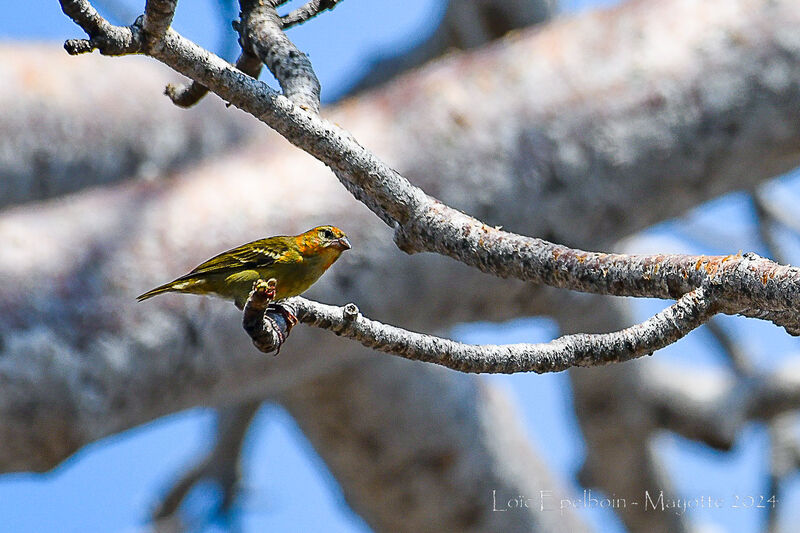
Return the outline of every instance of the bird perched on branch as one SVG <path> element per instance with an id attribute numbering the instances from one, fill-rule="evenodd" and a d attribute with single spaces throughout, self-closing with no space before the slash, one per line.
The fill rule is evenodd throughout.
<path id="1" fill-rule="evenodd" d="M 273 278 L 277 281 L 275 301 L 301 294 L 306 290 L 338 259 L 342 252 L 351 248 L 350 242 L 342 230 L 330 225 L 317 227 L 296 236 L 275 236 L 250 242 L 222 253 L 204 262 L 187 274 L 138 296 L 137 300 L 141 301 L 165 292 L 175 292 L 197 294 L 208 294 L 232 300 L 239 309 L 243 309 L 255 281 Z"/>

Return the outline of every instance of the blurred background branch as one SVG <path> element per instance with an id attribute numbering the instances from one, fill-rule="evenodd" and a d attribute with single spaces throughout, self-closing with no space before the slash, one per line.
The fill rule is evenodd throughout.
<path id="1" fill-rule="evenodd" d="M 352 228 L 359 252 L 331 271 L 312 296 L 328 301 L 357 301 L 365 313 L 417 329 L 442 332 L 458 322 L 538 315 L 555 316 L 562 332 L 615 330 L 635 321 L 608 299 L 572 295 L 515 282 L 491 280 L 434 256 L 403 257 L 386 242 L 389 234 L 348 198 L 326 170 L 244 116 L 212 99 L 185 113 L 157 95 L 171 74 L 137 59 L 66 58 L 60 50 L 26 47 L 0 50 L 9 75 L 0 87 L 3 171 L 0 220 L 2 241 L 0 293 L 1 461 L 4 470 L 47 470 L 85 444 L 172 412 L 198 405 L 253 406 L 264 397 L 279 397 L 333 472 L 349 504 L 376 530 L 391 530 L 408 515 L 408 525 L 473 526 L 472 530 L 579 529 L 582 514 L 492 513 L 489 489 L 529 495 L 543 487 L 567 494 L 574 490 L 544 459 L 548 447 L 531 447 L 496 383 L 378 356 L 313 332 L 293 332 L 293 346 L 269 361 L 253 350 L 239 328 L 235 309 L 198 299 L 170 299 L 143 310 L 129 298 L 153 280 L 168 277 L 227 246 L 265 235 L 266 227 L 288 232 L 326 221 Z M 731 191 L 748 190 L 799 165 L 797 8 L 790 2 L 638 2 L 603 13 L 586 14 L 510 38 L 473 54 L 454 54 L 386 86 L 324 111 L 426 190 L 493 224 L 590 249 L 617 247 L 618 240 Z M 667 413 L 658 399 L 675 399 L 652 375 L 671 385 L 689 383 L 686 373 L 658 359 L 570 373 L 575 407 L 588 451 L 580 480 L 610 496 L 633 497 L 648 488 L 672 493 L 676 483 L 653 444 L 659 433 L 697 423 L 712 436 L 692 435 L 720 448 L 735 448 L 749 418 L 725 417 L 704 401 Z M 428 51 L 407 54 L 428 59 L 449 49 L 478 46 L 518 25 L 547 2 L 482 2 L 449 7 Z M 783 484 L 796 469 L 790 400 L 770 415 L 771 469 L 764 473 L 764 491 Z M 718 391 L 718 399 L 735 399 L 739 381 L 752 382 L 739 338 L 731 373 L 691 372 L 699 384 L 689 392 Z M 616 513 L 630 531 L 682 531 L 693 527 L 691 517 L 626 509 Z M 239 437 L 211 476 L 230 480 L 241 454 Z M 247 416 L 239 432 L 217 427 L 217 443 L 244 433 Z M 295 32 L 344 14 L 348 2 Z M 387 69 L 384 80 L 425 59 L 414 59 Z M 773 219 L 786 229 L 786 209 L 772 206 Z M 265 188 L 281 197 L 280 206 L 262 199 Z M 529 406 L 537 421 L 549 415 L 537 404 Z M 775 377 L 792 376 L 789 367 L 774 367 Z M 297 197 L 302 189 L 315 190 L 313 197 Z M 776 529 L 782 509 L 768 519 Z M 726 242 L 727 251 L 750 247 Z M 792 393 L 786 379 L 779 390 Z"/>

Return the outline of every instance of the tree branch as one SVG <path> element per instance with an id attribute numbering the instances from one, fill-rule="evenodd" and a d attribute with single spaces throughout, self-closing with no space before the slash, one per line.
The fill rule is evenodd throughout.
<path id="1" fill-rule="evenodd" d="M 126 184 L 84 192 L 65 203 L 39 204 L 31 212 L 4 211 L 0 231 L 10 247 L 1 255 L 2 391 L 0 398 L 0 464 L 4 470 L 49 468 L 85 443 L 191 405 L 234 402 L 325 373 L 351 357 L 353 344 L 311 328 L 298 328 L 284 358 L 264 358 L 234 324 L 242 315 L 201 298 L 167 296 L 148 306 L 135 306 L 130 295 L 248 236 L 263 236 L 266 227 L 282 231 L 303 230 L 321 219 L 347 227 L 357 248 L 311 289 L 322 301 L 355 301 L 369 314 L 419 330 L 441 329 L 466 320 L 502 320 L 530 314 L 548 314 L 581 296 L 486 276 L 431 253 L 409 258 L 399 254 L 368 211 L 352 204 L 322 166 L 268 136 L 256 146 L 183 173 L 169 184 Z M 796 2 L 757 3 L 752 0 L 709 0 L 709 8 L 696 12 L 696 4 L 676 1 L 627 3 L 608 13 L 593 13 L 508 40 L 478 53 L 452 56 L 374 94 L 364 95 L 328 112 L 334 121 L 349 126 L 399 169 L 450 203 L 489 221 L 582 246 L 609 246 L 617 239 L 732 190 L 746 188 L 798 165 L 797 96 L 794 84 L 776 85 L 775 71 L 796 79 L 797 49 L 790 39 L 778 50 L 772 37 L 794 34 Z M 263 190 L 289 197 L 298 190 L 318 191 L 313 200 L 279 207 L 263 200 Z M 127 61 L 128 73 L 108 74 L 120 83 L 146 69 Z M 678 52 L 681 62 L 665 64 L 665 45 Z M 720 35 L 738 35 L 735 46 L 708 39 Z M 703 96 L 706 84 L 732 89 Z M 632 39 L 648 64 L 629 53 Z M 521 76 L 519 57 L 533 58 Z M 52 290 L 42 291 L 42 280 L 57 280 Z M 43 260 L 45 250 L 58 260 Z M 634 71 L 640 83 L 628 83 Z"/>
<path id="2" fill-rule="evenodd" d="M 199 102 L 208 92 L 208 88 L 195 81 L 193 81 L 187 85 L 181 85 L 169 84 L 166 86 L 165 93 L 175 105 L 185 108 L 191 107 Z M 252 78 L 257 79 L 261 72 L 263 63 L 258 58 L 247 52 L 242 52 L 236 62 L 235 67 Z"/>
<path id="3" fill-rule="evenodd" d="M 209 101 L 197 113 L 185 113 L 163 98 L 152 98 L 164 85 L 164 80 L 178 77 L 165 66 L 144 58 L 131 58 L 127 61 L 111 61 L 98 56 L 87 56 L 76 62 L 50 45 L 6 43 L 0 47 L 0 64 L 5 66 L 4 82 L 0 86 L 0 133 L 0 209 L 26 202 L 41 201 L 91 187 L 106 186 L 126 180 L 148 181 L 152 184 L 168 182 L 189 167 L 196 167 L 238 148 L 258 141 L 264 133 L 263 125 L 242 113 L 226 109 L 220 100 Z"/>
<path id="4" fill-rule="evenodd" d="M 302 24 L 326 10 L 332 10 L 342 0 L 310 0 L 309 2 L 285 15 L 281 16 L 281 21 L 282 29 L 288 29 L 296 25 Z"/>
<path id="5" fill-rule="evenodd" d="M 589 530 L 573 507 L 559 512 L 543 512 L 534 503 L 505 512 L 493 511 L 493 494 L 497 508 L 507 508 L 506 502 L 521 495 L 537 495 L 544 489 L 561 498 L 573 493 L 555 477 L 531 446 L 521 426 L 514 405 L 497 384 L 433 365 L 413 364 L 397 358 L 373 357 L 340 366 L 337 370 L 288 389 L 279 397 L 340 483 L 347 503 L 377 532 L 410 533 L 425 531 L 494 532 L 584 532 Z"/>
<path id="6" fill-rule="evenodd" d="M 495 229 L 430 197 L 362 146 L 347 132 L 280 97 L 266 85 L 236 73 L 229 64 L 169 29 L 162 44 L 148 53 L 178 71 L 202 83 L 224 98 L 268 124 L 289 140 L 331 167 L 348 190 L 395 230 L 395 242 L 405 252 L 434 251 L 495 275 L 545 283 L 559 288 L 622 296 L 676 298 L 708 283 L 724 286 L 719 296 L 721 310 L 769 320 L 793 334 L 800 334 L 800 316 L 795 311 L 800 305 L 800 269 L 780 266 L 751 254 L 721 257 L 689 256 L 628 256 L 587 252 Z M 274 49 L 259 44 L 274 42 L 280 32 L 272 7 L 272 11 L 254 10 L 255 26 L 266 33 L 255 37 L 255 50 L 269 66 L 272 58 L 276 61 L 271 68 L 281 71 L 279 59 L 290 54 L 281 44 Z M 287 67 L 287 75 L 292 80 L 294 69 Z M 300 83 L 299 94 L 304 94 L 306 83 Z M 305 80 L 300 67 L 298 80 Z"/>
<path id="7" fill-rule="evenodd" d="M 661 361 L 656 358 L 644 358 L 624 364 L 590 368 L 574 368 L 569 371 L 575 413 L 585 440 L 586 456 L 578 474 L 578 482 L 585 488 L 597 488 L 618 497 L 655 493 L 676 494 L 675 487 L 658 454 L 654 452 L 652 438 L 658 428 L 656 415 L 648 402 L 642 401 L 639 395 L 642 370 Z M 562 335 L 579 331 L 605 332 L 619 329 L 631 321 L 628 301 L 598 296 L 581 299 L 572 307 L 554 306 L 553 317 L 557 320 Z M 687 516 L 673 513 L 654 513 L 637 505 L 614 510 L 628 531 L 655 533 L 689 533 Z M 625 464 L 626 468 L 619 468 L 619 464 Z"/>
<path id="8" fill-rule="evenodd" d="M 318 115 L 320 107 L 320 85 L 308 57 L 295 46 L 282 31 L 282 22 L 275 9 L 276 2 L 260 0 L 241 0 L 241 22 L 235 27 L 239 33 L 242 50 L 259 58 L 271 71 L 281 86 L 284 95 L 302 109 Z"/>
<path id="9" fill-rule="evenodd" d="M 177 518 L 176 514 L 184 499 L 195 485 L 204 480 L 209 480 L 217 483 L 222 494 L 221 511 L 226 514 L 230 509 L 239 489 L 241 452 L 248 429 L 261 404 L 259 401 L 251 401 L 235 407 L 223 408 L 218 410 L 215 442 L 211 451 L 180 477 L 168 492 L 153 513 L 154 522 L 159 523 L 167 519 Z"/>
<path id="10" fill-rule="evenodd" d="M 683 296 L 673 305 L 644 322 L 614 333 L 569 335 L 541 344 L 487 345 L 469 345 L 429 335 L 412 332 L 365 318 L 354 304 L 339 307 L 318 303 L 299 297 L 291 298 L 280 303 L 304 323 L 332 331 L 340 336 L 357 341 L 367 347 L 409 359 L 434 363 L 459 371 L 480 373 L 557 372 L 576 366 L 594 366 L 626 361 L 652 352 L 674 342 L 705 322 L 715 313 L 716 299 L 705 289 L 698 289 Z M 279 349 L 289 332 L 287 328 L 281 329 L 274 312 L 264 308 L 266 284 L 261 281 L 256 283 L 244 310 L 245 328 L 258 349 L 267 353 Z M 252 327 L 259 310 L 262 317 L 260 329 Z"/>
<path id="11" fill-rule="evenodd" d="M 151 46 L 161 41 L 172 22 L 177 4 L 177 0 L 147 0 L 145 7 L 144 16 L 142 23 L 142 28 L 147 46 Z"/>
<path id="12" fill-rule="evenodd" d="M 295 46 L 283 33 L 275 9 L 277 2 L 241 1 L 240 22 L 234 22 L 234 29 L 239 32 L 242 52 L 237 60 L 235 67 L 256 80 L 260 75 L 262 64 L 266 64 L 281 85 L 284 95 L 305 109 L 319 112 L 320 84 L 306 55 L 299 51 Z M 190 107 L 195 104 L 208 92 L 208 87 L 194 80 L 189 86 L 178 87 L 171 85 L 167 86 L 166 93 L 177 106 Z"/>
<path id="13" fill-rule="evenodd" d="M 67 52 L 72 55 L 87 53 L 97 49 L 104 55 L 120 55 L 137 53 L 142 50 L 140 19 L 129 27 L 116 26 L 109 23 L 94 9 L 88 0 L 62 0 L 61 4 L 63 12 L 79 25 L 88 35 L 90 39 L 71 39 L 66 41 L 64 46 Z"/>

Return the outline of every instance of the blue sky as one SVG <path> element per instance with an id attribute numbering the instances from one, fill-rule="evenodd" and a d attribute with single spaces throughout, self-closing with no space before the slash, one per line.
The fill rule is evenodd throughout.
<path id="1" fill-rule="evenodd" d="M 160 494 L 208 444 L 212 418 L 206 410 L 198 409 L 166 418 L 88 446 L 54 472 L 44 475 L 0 475 L 0 529 L 14 532 L 41 531 L 89 532 L 136 531 L 144 522 Z M 246 445 L 244 494 L 237 514 L 241 530 L 361 532 L 369 529 L 344 504 L 338 486 L 290 418 L 281 409 L 267 405 L 260 411 Z M 437 0 L 394 2 L 345 0 L 335 11 L 292 31 L 291 38 L 310 55 L 323 86 L 323 98 L 330 100 L 367 66 L 369 60 L 380 53 L 410 47 L 432 30 L 444 6 Z M 656 445 L 680 493 L 689 499 L 702 494 L 743 496 L 764 494 L 767 438 L 764 428 L 753 424 L 742 434 L 733 451 L 724 455 L 666 433 Z M 496 376 L 486 378 L 507 389 L 520 405 L 530 439 L 555 472 L 572 481 L 585 452 L 572 409 L 568 378 L 563 374 Z M 682 221 L 662 224 L 648 232 L 650 238 L 669 243 L 677 252 L 720 253 L 743 249 L 761 251 L 748 202 L 742 195 L 730 195 L 698 210 Z M 0 22 L 2 39 L 59 41 L 81 35 L 80 30 L 65 18 L 54 0 L 9 3 Z M 726 319 L 763 369 L 797 351 L 797 342 L 770 325 L 755 320 Z M 456 328 L 455 337 L 477 343 L 535 342 L 547 340 L 557 333 L 546 319 L 525 319 L 502 325 L 481 324 Z M 221 39 L 219 17 L 211 0 L 179 3 L 176 26 L 180 32 L 216 51 Z M 722 366 L 724 361 L 705 332 L 699 331 L 657 354 L 660 359 L 693 368 L 699 365 Z M 729 531 L 759 531 L 764 516 L 753 509 L 690 512 L 693 522 Z M 202 487 L 191 495 L 184 512 L 199 530 L 222 531 L 223 527 L 205 520 L 215 502 L 213 488 Z M 800 478 L 795 477 L 781 506 L 785 523 L 800 522 Z M 622 531 L 617 519 L 605 511 L 585 512 L 586 519 L 604 531 Z M 772 187 L 774 195 L 798 203 L 796 180 L 786 179 Z M 639 319 L 659 309 L 665 302 L 639 301 L 634 305 Z M 795 235 L 781 236 L 795 258 L 800 252 Z M 565 3 L 566 9 L 581 9 L 599 2 L 574 0 Z M 135 12 L 143 2 L 127 2 Z M 703 228 L 705 240 L 697 238 L 697 228 Z"/>

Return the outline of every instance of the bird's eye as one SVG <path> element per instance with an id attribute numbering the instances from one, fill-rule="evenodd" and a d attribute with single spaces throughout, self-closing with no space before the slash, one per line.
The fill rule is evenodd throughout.
<path id="1" fill-rule="evenodd" d="M 333 233 L 330 229 L 325 229 L 321 231 L 322 235 L 325 239 L 334 239 L 335 237 Z"/>

